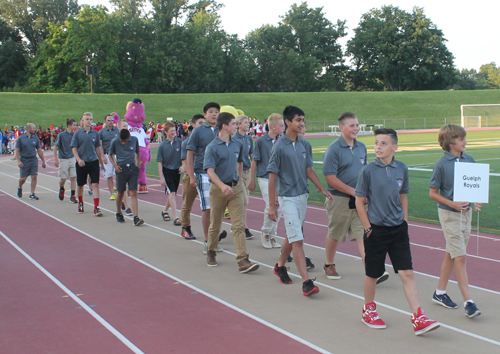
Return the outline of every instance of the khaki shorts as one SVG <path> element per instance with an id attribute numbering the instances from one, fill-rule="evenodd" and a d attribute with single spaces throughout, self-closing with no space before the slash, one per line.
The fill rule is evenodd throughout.
<path id="1" fill-rule="evenodd" d="M 58 175 L 60 179 L 76 178 L 76 158 L 72 157 L 73 158 L 65 159 L 59 159 L 59 164 Z"/>
<path id="2" fill-rule="evenodd" d="M 346 234 L 349 233 L 349 237 L 351 241 L 358 240 L 363 240 L 364 228 L 358 214 L 356 209 L 349 209 L 349 197 L 339 196 L 334 195 L 334 202 L 328 203 L 328 198 L 325 202 L 325 205 L 329 222 L 328 227 L 328 235 L 331 239 L 343 242 L 346 240 Z"/>
<path id="3" fill-rule="evenodd" d="M 450 211 L 438 207 L 439 218 L 446 242 L 446 252 L 450 254 L 451 260 L 457 257 L 466 255 L 467 246 L 470 238 L 471 228 L 471 209 L 463 213 Z"/>
<path id="4" fill-rule="evenodd" d="M 243 183 L 243 188 L 244 194 L 243 199 L 244 197 L 244 205 L 247 205 L 249 202 L 249 195 L 250 193 L 248 187 L 251 180 L 251 169 L 246 169 L 248 170 L 243 170 L 241 178 Z"/>

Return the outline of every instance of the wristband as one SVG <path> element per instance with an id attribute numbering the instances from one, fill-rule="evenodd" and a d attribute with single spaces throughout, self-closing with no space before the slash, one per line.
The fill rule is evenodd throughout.
<path id="1" fill-rule="evenodd" d="M 370 228 L 364 230 L 364 235 L 366 235 L 372 231 L 372 230 L 371 226 Z"/>

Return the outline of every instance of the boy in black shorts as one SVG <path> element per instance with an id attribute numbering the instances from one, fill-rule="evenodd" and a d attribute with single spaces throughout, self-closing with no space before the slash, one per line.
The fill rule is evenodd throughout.
<path id="1" fill-rule="evenodd" d="M 125 222 L 121 209 L 122 202 L 127 186 L 131 197 L 131 202 L 133 213 L 133 220 L 134 226 L 140 226 L 145 222 L 138 217 L 138 207 L 137 190 L 139 174 L 140 154 L 138 140 L 136 137 L 130 135 L 130 132 L 126 129 L 120 129 L 117 137 L 111 141 L 109 149 L 109 159 L 116 172 L 116 187 L 117 191 L 116 204 L 117 209 L 116 218 L 119 223 Z"/>
<path id="2" fill-rule="evenodd" d="M 165 134 L 165 138 L 158 148 L 157 160 L 158 164 L 158 172 L 160 177 L 161 185 L 166 188 L 166 193 L 168 193 L 168 198 L 165 206 L 161 213 L 162 217 L 164 221 L 169 221 L 170 217 L 167 210 L 171 207 L 174 220 L 174 225 L 181 226 L 182 224 L 178 216 L 176 206 L 176 195 L 180 180 L 180 176 L 184 171 L 182 168 L 181 153 L 182 139 L 176 136 L 176 131 L 174 123 L 168 122 L 163 125 L 163 131 Z"/>
<path id="3" fill-rule="evenodd" d="M 84 187 L 87 182 L 87 177 L 90 176 L 91 186 L 93 192 L 94 202 L 94 215 L 99 217 L 103 215 L 99 208 L 99 164 L 102 164 L 102 151 L 99 137 L 97 131 L 92 129 L 93 115 L 89 112 L 85 112 L 81 120 L 83 126 L 76 131 L 71 142 L 73 154 L 76 159 L 77 186 L 78 208 L 78 213 L 84 213 L 83 193 Z"/>
<path id="4" fill-rule="evenodd" d="M 384 273 L 386 255 L 389 254 L 395 271 L 398 272 L 403 282 L 404 290 L 412 312 L 411 321 L 413 325 L 415 335 L 420 335 L 434 329 L 438 328 L 440 324 L 427 318 L 419 304 L 417 288 L 413 273 L 407 221 L 408 217 L 408 202 L 407 193 L 409 193 L 408 169 L 405 164 L 394 159 L 394 153 L 398 147 L 397 133 L 392 129 L 383 128 L 375 130 L 375 152 L 377 157 L 375 161 L 362 168 L 355 191 L 356 199 L 356 208 L 364 228 L 365 266 L 365 274 L 364 287 L 365 303 L 362 313 L 362 322 L 372 328 L 386 328 L 385 322 L 378 316 L 374 300 L 377 279 Z M 365 208 L 365 199 L 368 199 L 368 213 Z"/>

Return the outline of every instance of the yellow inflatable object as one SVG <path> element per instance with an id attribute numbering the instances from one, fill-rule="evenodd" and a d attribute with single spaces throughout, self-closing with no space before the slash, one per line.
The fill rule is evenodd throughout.
<path id="1" fill-rule="evenodd" d="M 238 115 L 245 115 L 243 111 L 239 109 L 237 109 Z"/>
<path id="2" fill-rule="evenodd" d="M 239 115 L 237 109 L 235 107 L 227 105 L 223 105 L 225 106 L 221 106 L 220 113 L 221 113 L 225 112 L 230 113 L 235 117 Z"/>

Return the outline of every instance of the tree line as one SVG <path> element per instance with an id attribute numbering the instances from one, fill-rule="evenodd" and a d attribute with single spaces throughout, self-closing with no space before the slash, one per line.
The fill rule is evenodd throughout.
<path id="1" fill-rule="evenodd" d="M 94 81 L 94 93 L 195 93 L 224 92 L 293 92 L 385 90 L 393 91 L 451 89 L 498 89 L 500 85 L 500 69 L 493 63 L 482 65 L 478 73 L 475 69 L 457 69 L 443 33 L 417 6 L 411 13 L 390 5 L 372 9 L 363 15 L 345 49 L 339 41 L 347 35 L 345 20 L 333 23 L 326 18 L 321 8 L 309 8 L 307 2 L 292 5 L 277 25 L 265 25 L 252 31 L 243 39 L 225 32 L 218 13 L 223 5 L 213 0 L 199 0 L 191 4 L 188 0 L 111 0 L 113 12 L 102 6 L 79 6 L 77 0 L 0 0 L 0 88 L 4 91 L 89 93 L 90 82 L 85 70 L 87 65 L 99 66 L 100 72 Z"/>

